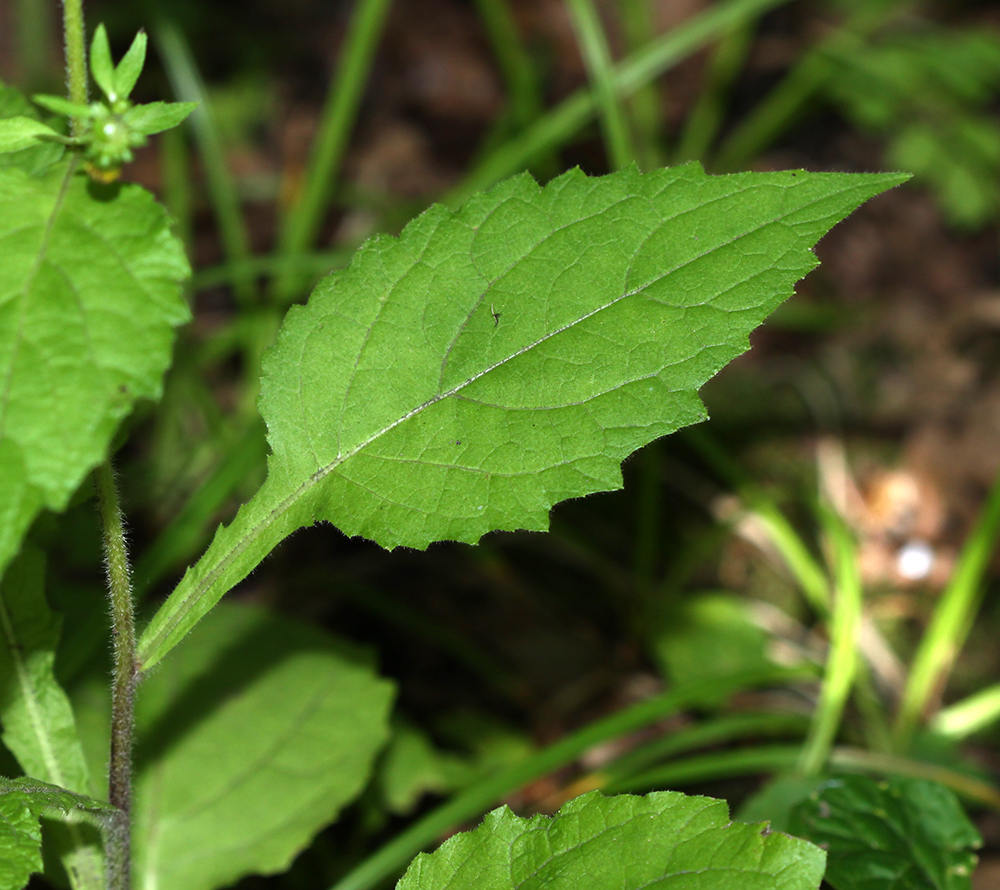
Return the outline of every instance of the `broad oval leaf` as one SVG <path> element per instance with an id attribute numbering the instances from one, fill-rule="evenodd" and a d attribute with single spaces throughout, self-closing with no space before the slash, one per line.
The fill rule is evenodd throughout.
<path id="1" fill-rule="evenodd" d="M 561 500 L 621 486 L 620 460 L 653 439 L 706 417 L 696 390 L 746 347 L 748 333 L 791 293 L 793 285 L 817 263 L 810 249 L 827 230 L 866 199 L 907 178 L 903 175 L 778 173 L 708 176 L 695 164 L 641 175 L 634 168 L 594 179 L 573 170 L 540 189 L 528 175 L 512 178 L 453 212 L 432 207 L 395 238 L 380 237 L 363 246 L 348 269 L 326 277 L 305 307 L 290 310 L 275 347 L 265 359 L 261 404 L 272 452 L 266 484 L 216 538 L 155 619 L 142 639 L 141 657 L 147 666 L 160 658 L 207 609 L 294 529 L 322 520 L 388 547 L 422 547 L 441 539 L 474 542 L 491 529 L 546 529 L 550 507 Z"/>
<path id="2" fill-rule="evenodd" d="M 397 885 L 397 890 L 618 890 L 678 889 L 696 890 L 817 890 L 823 875 L 825 853 L 807 842 L 778 833 L 767 833 L 765 824 L 751 825 L 730 821 L 725 801 L 661 791 L 644 797 L 625 795 L 606 797 L 592 791 L 565 804 L 554 817 L 517 818 L 506 806 L 490 813 L 477 829 L 454 836 L 433 853 L 419 855 Z"/>
<path id="3" fill-rule="evenodd" d="M 206 890 L 230 885 L 247 874 L 270 874 L 286 870 L 296 855 L 365 787 L 375 758 L 389 735 L 388 717 L 394 690 L 391 683 L 378 677 L 366 657 L 317 628 L 249 606 L 228 603 L 203 622 L 187 641 L 184 658 L 171 660 L 144 681 L 136 712 L 137 748 L 133 810 L 133 886 L 138 890 Z M 76 703 L 91 765 L 103 764 L 107 756 L 106 682 L 100 676 L 79 691 Z"/>
<path id="4" fill-rule="evenodd" d="M 824 846 L 828 851 L 827 882 L 836 890 L 851 890 L 860 886 L 870 890 L 970 890 L 972 875 L 979 857 L 972 851 L 982 845 L 981 837 L 964 812 L 954 793 L 944 786 L 930 781 L 905 778 L 878 780 L 862 776 L 847 776 L 830 780 L 792 811 L 789 830 Z"/>
<path id="5" fill-rule="evenodd" d="M 101 189 L 73 171 L 73 164 L 66 161 L 37 178 L 15 168 L 0 169 L 0 497 L 0 574 L 16 552 L 25 530 L 42 507 L 60 511 L 88 472 L 103 459 L 118 424 L 139 398 L 157 397 L 170 357 L 175 327 L 189 318 L 178 284 L 189 272 L 181 246 L 170 232 L 166 213 L 144 189 L 130 185 Z"/>

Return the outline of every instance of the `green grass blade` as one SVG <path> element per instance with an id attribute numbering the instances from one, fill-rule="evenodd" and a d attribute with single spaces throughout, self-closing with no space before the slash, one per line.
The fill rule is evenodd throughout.
<path id="1" fill-rule="evenodd" d="M 592 84 L 598 105 L 602 131 L 610 166 L 615 170 L 635 161 L 636 157 L 624 110 L 617 94 L 614 72 L 610 53 L 600 19 L 592 0 L 567 0 L 567 5 L 580 50 Z"/>
<path id="2" fill-rule="evenodd" d="M 313 244 L 328 206 L 368 78 L 375 52 L 383 31 L 391 0 L 359 0 L 351 20 L 336 72 L 328 92 L 315 142 L 312 147 L 306 173 L 294 202 L 281 223 L 279 238 L 279 255 L 285 260 L 307 251 Z M 281 305 L 299 296 L 298 289 L 304 285 L 292 264 L 273 283 L 272 296 Z"/>
<path id="3" fill-rule="evenodd" d="M 741 70 L 752 45 L 755 29 L 751 21 L 723 36 L 714 50 L 708 63 L 701 92 L 687 119 L 673 156 L 675 163 L 706 159 L 723 123 L 729 92 Z"/>
<path id="4" fill-rule="evenodd" d="M 741 169 L 777 140 L 805 110 L 821 88 L 837 70 L 835 59 L 858 46 L 893 15 L 892 4 L 879 8 L 875 3 L 870 8 L 864 8 L 845 25 L 804 55 L 781 81 L 727 137 L 711 165 L 712 169 L 722 172 Z"/>
<path id="5" fill-rule="evenodd" d="M 817 774 L 823 769 L 838 732 L 844 709 L 858 672 L 858 655 L 857 642 L 862 613 L 863 595 L 855 542 L 841 519 L 828 508 L 821 508 L 821 516 L 832 552 L 836 588 L 830 632 L 831 641 L 822 688 L 808 737 L 799 757 L 799 770 L 806 775 Z"/>
<path id="6" fill-rule="evenodd" d="M 963 548 L 950 579 L 938 602 L 928 627 L 918 647 L 902 698 L 894 731 L 897 747 L 905 749 L 917 727 L 942 691 L 955 660 L 965 641 L 982 598 L 984 574 L 1000 533 L 1000 475 L 998 475 L 980 515 Z"/>
<path id="7" fill-rule="evenodd" d="M 975 776 L 932 763 L 928 763 L 894 754 L 886 754 L 848 747 L 837 747 L 831 752 L 829 763 L 832 768 L 849 772 L 862 772 L 893 776 L 903 776 L 928 780 L 940 783 L 970 801 L 1000 811 L 1000 788 Z"/>
<path id="8" fill-rule="evenodd" d="M 799 747 L 795 745 L 764 745 L 715 752 L 679 760 L 612 784 L 607 789 L 609 793 L 642 792 L 657 789 L 671 789 L 709 780 L 774 773 L 781 770 L 798 755 Z"/>
<path id="9" fill-rule="evenodd" d="M 625 59 L 614 70 L 614 86 L 617 96 L 627 97 L 720 35 L 757 17 L 788 0 L 728 0 L 717 4 Z M 461 184 L 442 200 L 453 207 L 473 194 L 530 165 L 532 160 L 564 144 L 593 119 L 598 109 L 597 98 L 591 90 L 578 91 L 551 110 L 526 131 L 498 148 L 480 161 Z"/>
<path id="10" fill-rule="evenodd" d="M 632 124 L 637 161 L 641 169 L 651 169 L 664 163 L 663 141 L 665 123 L 661 109 L 661 89 L 659 84 L 649 83 L 635 91 L 628 103 L 629 118 Z M 651 0 L 621 0 L 620 11 L 623 34 L 627 53 L 637 52 L 655 38 L 656 28 Z"/>
<path id="11" fill-rule="evenodd" d="M 989 727 L 1000 719 L 1000 684 L 995 684 L 941 710 L 935 715 L 931 722 L 931 728 L 936 733 L 957 740 L 963 739 Z"/>
<path id="12" fill-rule="evenodd" d="M 213 111 L 195 61 L 181 31 L 172 22 L 161 22 L 154 31 L 154 38 L 177 100 L 200 103 L 189 119 L 196 146 L 205 168 L 209 197 L 217 220 L 225 254 L 231 263 L 246 263 L 250 257 L 250 238 L 242 213 L 236 184 L 228 168 L 223 144 L 215 122 Z M 248 305 L 255 300 L 255 286 L 251 275 L 241 274 L 233 280 L 235 296 L 242 305 Z"/>
<path id="13" fill-rule="evenodd" d="M 516 23 L 507 0 L 476 0 L 476 6 L 485 28 L 498 65 L 505 81 L 510 105 L 511 121 L 518 128 L 525 127 L 538 116 L 542 108 L 541 89 L 538 80 L 536 68 L 519 34 Z"/>

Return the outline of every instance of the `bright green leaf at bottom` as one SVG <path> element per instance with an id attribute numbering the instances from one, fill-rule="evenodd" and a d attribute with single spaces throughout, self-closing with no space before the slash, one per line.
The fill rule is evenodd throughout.
<path id="1" fill-rule="evenodd" d="M 965 814 L 954 793 L 936 782 L 899 778 L 881 781 L 861 776 L 848 776 L 830 780 L 793 811 L 789 830 L 822 845 L 830 852 L 826 880 L 837 890 L 968 890 L 978 857 L 972 850 L 981 846 L 981 838 Z"/>
<path id="2" fill-rule="evenodd" d="M 550 508 L 560 501 L 622 486 L 620 462 L 636 448 L 706 416 L 697 389 L 748 346 L 747 335 L 790 295 L 794 284 L 817 264 L 811 249 L 822 235 L 864 201 L 907 178 L 903 175 L 814 174 L 803 171 L 708 176 L 695 164 L 641 174 L 633 168 L 593 179 L 573 170 L 541 188 L 528 176 L 513 177 L 454 212 L 435 206 L 409 224 L 398 238 L 375 238 L 359 250 L 349 268 L 322 280 L 305 307 L 293 307 L 264 363 L 261 403 L 271 449 L 266 483 L 191 569 L 142 636 L 139 658 L 146 667 L 160 659 L 208 609 L 291 532 L 319 521 L 330 521 L 347 535 L 363 535 L 388 548 L 452 539 L 472 543 L 491 530 L 547 529 Z"/>
<path id="3" fill-rule="evenodd" d="M 807 842 L 778 833 L 765 833 L 764 826 L 730 822 L 726 802 L 674 792 L 657 792 L 644 797 L 625 795 L 606 797 L 595 791 L 568 802 L 554 817 L 519 818 L 506 807 L 491 812 L 479 828 L 450 838 L 434 854 L 420 854 L 397 885 L 397 890 L 633 890 L 817 890 L 823 874 L 825 853 Z"/>
<path id="4" fill-rule="evenodd" d="M 226 886 L 248 874 L 270 874 L 286 870 L 295 856 L 365 787 L 375 757 L 387 738 L 392 685 L 377 676 L 367 658 L 317 628 L 247 606 L 227 605 L 215 611 L 185 642 L 184 657 L 171 660 L 145 679 L 136 706 L 137 752 L 133 838 L 133 886 L 138 890 L 206 890 Z M 86 739 L 95 762 L 106 760 L 107 735 Z M 81 730 L 91 733 L 97 720 L 81 719 Z"/>

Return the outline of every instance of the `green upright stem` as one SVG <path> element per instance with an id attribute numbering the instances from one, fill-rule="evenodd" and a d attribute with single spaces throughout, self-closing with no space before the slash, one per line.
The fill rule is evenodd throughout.
<path id="1" fill-rule="evenodd" d="M 88 85 L 85 35 L 82 0 L 63 0 L 63 22 L 66 64 L 66 81 L 70 100 L 76 103 L 86 104 L 88 97 Z M 75 116 L 72 120 L 72 130 L 74 135 L 79 135 L 79 123 Z"/>
<path id="2" fill-rule="evenodd" d="M 139 676 L 137 657 L 137 646 L 128 558 L 121 512 L 110 459 L 96 469 L 95 475 L 108 575 L 112 621 L 113 657 L 111 744 L 109 776 L 109 802 L 119 810 L 119 816 L 108 835 L 106 862 L 109 890 L 127 890 L 130 886 L 130 820 L 132 753 L 135 694 Z"/>

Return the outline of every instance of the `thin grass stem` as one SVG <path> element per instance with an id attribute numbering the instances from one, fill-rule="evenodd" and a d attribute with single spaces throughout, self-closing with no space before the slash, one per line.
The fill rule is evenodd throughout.
<path id="1" fill-rule="evenodd" d="M 823 507 L 820 513 L 832 553 L 835 593 L 830 631 L 831 640 L 821 692 L 810 730 L 798 760 L 798 770 L 805 775 L 818 774 L 825 765 L 839 730 L 844 710 L 856 677 L 859 663 L 857 641 L 862 615 L 863 595 L 855 542 L 841 519 L 829 507 Z"/>
<path id="2" fill-rule="evenodd" d="M 635 151 L 624 109 L 620 101 L 615 83 L 615 74 L 607 41 L 597 10 L 592 0 L 566 0 L 579 47 L 593 87 L 598 107 L 602 133 L 610 166 L 615 170 L 636 161 Z"/>
<path id="3" fill-rule="evenodd" d="M 699 96 L 687 118 L 673 155 L 674 164 L 693 160 L 705 160 L 722 127 L 729 93 L 739 73 L 743 68 L 755 34 L 754 22 L 748 22 L 741 27 L 733 29 L 719 41 L 708 62 Z"/>
<path id="4" fill-rule="evenodd" d="M 788 0 L 728 0 L 714 5 L 631 55 L 614 68 L 614 88 L 618 97 L 627 97 L 714 39 Z M 441 199 L 446 205 L 456 206 L 478 191 L 484 190 L 500 180 L 529 166 L 538 157 L 559 148 L 592 120 L 599 106 L 593 90 L 583 89 L 573 94 L 539 119 L 533 126 L 488 154 L 473 168 L 460 185 Z"/>
<path id="5" fill-rule="evenodd" d="M 330 201 L 370 72 L 376 49 L 382 35 L 391 0 L 358 0 L 348 31 L 337 69 L 329 88 L 317 135 L 311 151 L 306 171 L 290 207 L 280 224 L 278 254 L 286 261 L 306 251 L 314 244 Z M 290 262 L 273 283 L 270 297 L 281 306 L 296 298 L 303 281 Z"/>
<path id="6" fill-rule="evenodd" d="M 239 266 L 250 259 L 250 238 L 241 209 L 236 183 L 229 170 L 221 137 L 216 124 L 211 102 L 190 49 L 180 30 L 171 21 L 161 21 L 154 30 L 154 37 L 176 100 L 197 102 L 198 106 L 188 119 L 197 149 L 204 166 L 208 196 L 217 220 L 223 248 L 228 261 Z M 255 284 L 252 275 L 242 272 L 233 278 L 234 293 L 238 303 L 245 307 L 253 304 L 256 298 Z"/>
<path id="7" fill-rule="evenodd" d="M 506 84 L 510 110 L 510 120 L 517 129 L 523 129 L 538 116 L 542 108 L 541 92 L 535 65 L 522 40 L 507 0 L 476 0 L 476 6 L 486 31 L 497 62 Z"/>
<path id="8" fill-rule="evenodd" d="M 935 703 L 945 686 L 955 660 L 965 641 L 982 598 L 984 574 L 1000 533 L 1000 475 L 998 475 L 974 527 L 966 540 L 951 577 L 938 602 L 928 627 L 917 649 L 902 697 L 894 730 L 897 750 L 903 751 L 907 748 L 918 725 Z"/>

